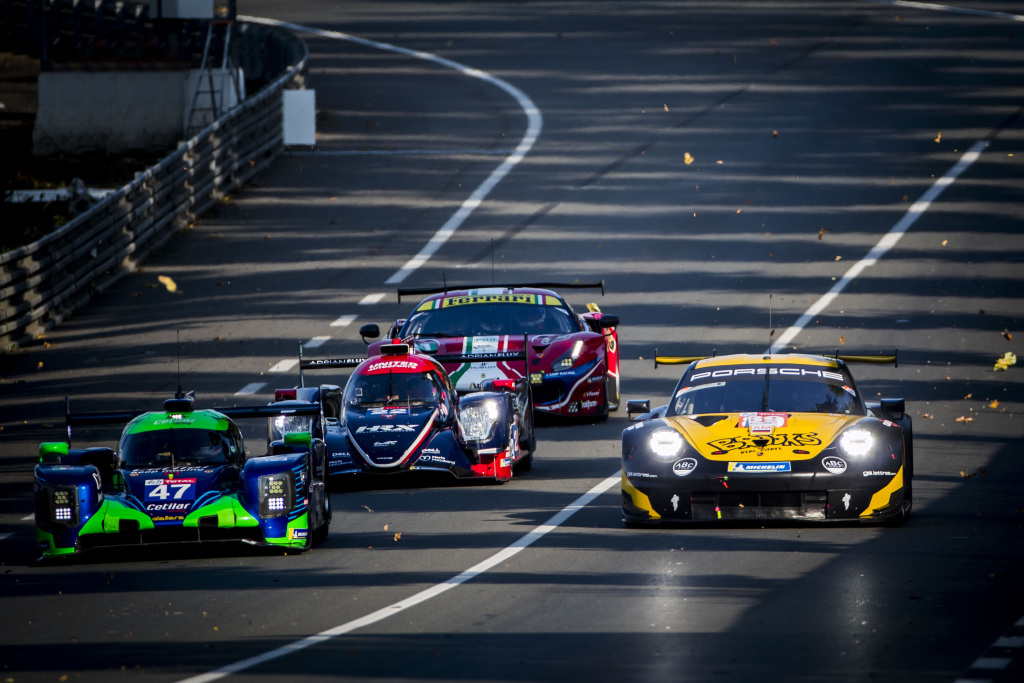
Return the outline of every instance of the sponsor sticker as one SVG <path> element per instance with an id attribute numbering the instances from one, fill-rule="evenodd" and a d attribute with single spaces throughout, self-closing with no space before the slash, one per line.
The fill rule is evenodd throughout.
<path id="1" fill-rule="evenodd" d="M 739 424 L 740 428 L 749 428 L 750 434 L 759 433 L 764 433 L 771 434 L 775 428 L 781 428 L 786 426 L 788 418 L 788 414 L 784 413 L 767 413 L 758 412 L 754 413 L 741 413 Z"/>
<path id="2" fill-rule="evenodd" d="M 581 401 L 581 409 L 586 410 L 596 408 L 598 405 L 598 401 L 594 400 Z"/>
<path id="3" fill-rule="evenodd" d="M 291 531 L 291 540 L 305 540 L 308 536 L 308 529 L 302 528 L 292 528 Z"/>
<path id="4" fill-rule="evenodd" d="M 864 477 L 887 476 L 895 476 L 896 472 L 890 471 L 864 471 L 863 474 Z"/>
<path id="5" fill-rule="evenodd" d="M 415 432 L 416 430 L 415 425 L 387 424 L 382 425 L 360 426 L 355 433 L 403 432 Z"/>
<path id="6" fill-rule="evenodd" d="M 658 475 L 652 473 L 642 472 L 627 472 L 626 475 L 629 478 L 658 478 Z"/>
<path id="7" fill-rule="evenodd" d="M 787 472 L 791 471 L 791 462 L 769 462 L 765 463 L 735 462 L 729 462 L 727 471 L 737 473 L 764 473 Z"/>
<path id="8" fill-rule="evenodd" d="M 191 501 L 195 499 L 196 478 L 181 478 L 175 479 L 165 478 L 163 479 L 145 479 L 144 497 L 146 501 Z M 172 508 L 175 509 L 186 509 L 188 505 L 183 508 Z"/>
<path id="9" fill-rule="evenodd" d="M 784 367 L 780 368 L 774 367 L 767 368 L 763 367 L 754 368 L 733 368 L 695 373 L 689 378 L 692 382 L 710 378 L 721 378 L 728 377 L 776 375 L 780 376 L 803 377 L 809 376 L 840 381 L 844 380 L 842 373 L 802 367 Z"/>
<path id="10" fill-rule="evenodd" d="M 386 448 L 391 447 L 397 444 L 397 441 L 391 441 L 375 442 L 373 445 L 374 448 Z"/>
<path id="11" fill-rule="evenodd" d="M 393 369 L 416 369 L 421 366 L 418 362 L 398 360 L 390 360 L 386 361 L 382 361 L 371 364 L 366 371 L 370 373 Z"/>
<path id="12" fill-rule="evenodd" d="M 672 468 L 673 473 L 677 476 L 687 476 L 697 468 L 697 461 L 692 458 L 685 458 L 676 461 L 673 463 Z"/>
<path id="13" fill-rule="evenodd" d="M 845 472 L 847 468 L 847 463 L 841 458 L 833 456 L 829 456 L 822 459 L 822 465 L 827 471 L 833 474 L 841 474 Z"/>

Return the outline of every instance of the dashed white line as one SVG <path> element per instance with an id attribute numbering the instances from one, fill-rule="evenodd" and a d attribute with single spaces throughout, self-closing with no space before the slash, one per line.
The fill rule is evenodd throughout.
<path id="1" fill-rule="evenodd" d="M 267 383 L 255 382 L 246 385 L 239 390 L 233 395 L 238 396 L 250 396 L 255 394 L 263 388 Z"/>
<path id="2" fill-rule="evenodd" d="M 995 657 L 980 657 L 973 663 L 972 668 L 988 670 L 1001 670 L 1007 668 L 1013 660 L 1011 658 Z"/>
<path id="3" fill-rule="evenodd" d="M 376 304 L 384 298 L 385 293 L 373 293 L 365 295 L 358 303 L 358 305 L 365 306 Z"/>
<path id="4" fill-rule="evenodd" d="M 865 257 L 852 266 L 840 280 L 799 318 L 794 325 L 787 329 L 769 349 L 770 353 L 777 353 L 787 344 L 822 311 L 830 305 L 847 286 L 867 268 L 873 265 L 895 246 L 904 234 L 931 205 L 934 200 L 980 157 L 981 152 L 988 145 L 988 141 L 979 141 L 973 145 L 947 173 L 933 183 L 931 187 L 912 205 L 904 215 L 879 241 Z"/>
<path id="5" fill-rule="evenodd" d="M 1024 636 L 1003 636 L 996 640 L 993 647 L 1016 648 L 1020 648 L 1024 647 Z"/>
<path id="6" fill-rule="evenodd" d="M 287 372 L 294 368 L 299 363 L 299 359 L 286 359 L 280 361 L 270 368 L 268 372 L 279 373 Z"/>
<path id="7" fill-rule="evenodd" d="M 7 532 L 5 533 L 0 533 L 0 542 L 1 542 L 12 536 L 13 536 L 13 532 Z M 26 518 L 23 518 L 23 520 L 30 519 L 34 519 L 34 515 Z"/>
<path id="8" fill-rule="evenodd" d="M 181 683 L 207 683 L 285 656 L 384 620 L 436 597 L 461 584 L 472 579 L 512 557 L 561 525 L 573 515 L 620 481 L 620 474 L 616 473 L 598 484 L 564 508 L 545 522 L 504 549 L 458 575 L 407 598 L 367 615 L 257 656 L 231 664 L 211 672 L 183 680 Z"/>
<path id="9" fill-rule="evenodd" d="M 349 325 L 356 320 L 358 316 L 349 314 L 351 315 L 343 315 L 338 318 L 329 325 L 332 327 L 345 327 Z"/>
<path id="10" fill-rule="evenodd" d="M 307 341 L 303 345 L 303 349 L 317 349 L 331 338 L 328 336 L 316 336 Z"/>

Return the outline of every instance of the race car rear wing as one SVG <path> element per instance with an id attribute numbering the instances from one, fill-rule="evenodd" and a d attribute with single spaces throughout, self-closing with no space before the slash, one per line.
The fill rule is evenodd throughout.
<path id="1" fill-rule="evenodd" d="M 837 348 L 834 353 L 819 354 L 824 357 L 838 360 L 848 363 L 859 363 L 892 364 L 898 368 L 898 349 L 894 349 L 893 354 L 876 354 L 858 355 L 840 354 Z M 655 356 L 655 367 L 662 365 L 687 365 L 693 362 L 717 356 L 714 352 L 710 355 L 694 356 Z"/>
<path id="2" fill-rule="evenodd" d="M 139 410 L 71 413 L 69 397 L 65 397 L 65 421 L 67 437 L 67 443 L 71 445 L 72 427 L 124 424 L 143 414 L 156 411 Z M 233 419 L 264 418 L 280 415 L 319 415 L 319 406 L 302 406 L 276 407 L 272 405 L 216 407 L 211 409 Z M 164 401 L 164 409 L 169 412 L 180 410 L 187 412 L 192 411 L 190 399 L 176 398 Z"/>
<path id="3" fill-rule="evenodd" d="M 604 287 L 604 279 L 597 282 L 587 283 L 568 283 L 546 282 L 494 284 L 454 285 L 445 284 L 441 287 L 401 288 L 397 289 L 398 301 L 401 302 L 403 296 L 417 295 L 421 296 L 467 289 L 480 289 L 495 288 L 508 289 L 527 288 L 550 289 L 556 290 L 561 289 L 600 289 L 603 297 L 605 292 Z"/>

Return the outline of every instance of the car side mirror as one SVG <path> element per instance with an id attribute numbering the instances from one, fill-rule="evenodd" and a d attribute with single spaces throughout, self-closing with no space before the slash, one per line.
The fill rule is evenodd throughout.
<path id="1" fill-rule="evenodd" d="M 897 419 L 902 419 L 905 415 L 905 399 L 901 398 L 883 398 L 879 401 L 881 410 L 885 413 L 893 416 Z"/>
<path id="2" fill-rule="evenodd" d="M 645 399 L 641 400 L 627 400 L 627 416 L 630 422 L 638 422 L 642 416 L 650 412 L 650 399 Z M 635 414 L 637 418 L 633 418 Z"/>
<path id="3" fill-rule="evenodd" d="M 620 320 L 617 315 L 603 314 L 599 321 L 599 324 L 602 329 L 612 329 L 620 325 Z"/>
<path id="4" fill-rule="evenodd" d="M 380 335 L 379 326 L 373 322 L 360 327 L 359 332 L 365 344 L 369 344 L 368 339 L 377 339 Z"/>

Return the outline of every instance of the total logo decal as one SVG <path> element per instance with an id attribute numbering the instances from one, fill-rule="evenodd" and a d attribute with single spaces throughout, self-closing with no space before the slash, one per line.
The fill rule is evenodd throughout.
<path id="1" fill-rule="evenodd" d="M 676 461 L 673 463 L 672 468 L 673 473 L 678 476 L 687 476 L 697 468 L 697 461 L 692 458 L 685 458 Z"/>
<path id="2" fill-rule="evenodd" d="M 791 472 L 791 462 L 785 462 L 749 463 L 747 462 L 728 462 L 727 472 L 744 473 L 758 473 Z"/>
<path id="3" fill-rule="evenodd" d="M 847 468 L 847 463 L 841 458 L 833 456 L 822 458 L 822 466 L 829 472 L 833 474 L 841 474 L 845 472 Z"/>
<path id="4" fill-rule="evenodd" d="M 356 431 L 356 433 L 368 433 L 391 432 L 415 432 L 417 428 L 413 425 L 385 424 L 384 425 L 360 426 Z"/>

